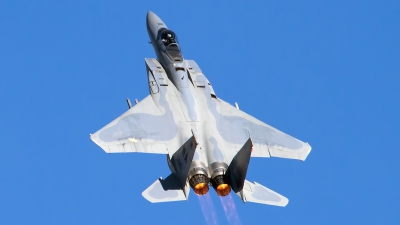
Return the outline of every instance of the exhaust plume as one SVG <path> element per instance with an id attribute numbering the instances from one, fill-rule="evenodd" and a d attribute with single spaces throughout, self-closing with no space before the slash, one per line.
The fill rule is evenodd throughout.
<path id="1" fill-rule="evenodd" d="M 211 225 L 217 225 L 218 223 L 217 215 L 215 210 L 209 193 L 206 194 L 201 196 L 197 196 L 199 200 L 200 204 L 204 217 L 206 221 L 206 224 Z"/>
<path id="2" fill-rule="evenodd" d="M 236 209 L 235 204 L 232 198 L 232 195 L 228 195 L 224 197 L 220 197 L 221 203 L 223 207 L 225 214 L 226 218 L 230 224 L 237 225 L 241 225 L 240 219 Z"/>

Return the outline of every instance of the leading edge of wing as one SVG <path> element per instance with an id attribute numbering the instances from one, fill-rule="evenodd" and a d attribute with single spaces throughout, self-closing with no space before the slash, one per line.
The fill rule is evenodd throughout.
<path id="1" fill-rule="evenodd" d="M 178 128 L 174 121 L 173 114 L 171 110 L 167 108 L 162 113 L 154 103 L 150 95 L 107 125 L 90 136 L 92 141 L 101 147 L 106 153 L 133 152 L 167 154 L 167 142 L 173 139 L 178 134 Z"/>
<path id="2" fill-rule="evenodd" d="M 244 143 L 249 134 L 251 137 L 254 144 L 254 148 L 252 153 L 252 157 L 278 157 L 283 158 L 296 159 L 304 161 L 307 157 L 311 150 L 311 146 L 307 143 L 303 142 L 280 131 L 229 104 L 220 99 L 220 114 L 219 118 L 218 129 L 224 139 L 231 143 L 237 144 Z"/>

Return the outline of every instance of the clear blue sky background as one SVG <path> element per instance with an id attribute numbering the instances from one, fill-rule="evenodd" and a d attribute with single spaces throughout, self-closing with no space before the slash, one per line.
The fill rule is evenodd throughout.
<path id="1" fill-rule="evenodd" d="M 169 174 L 165 156 L 140 154 L 107 154 L 89 140 L 89 133 L 93 133 L 128 109 L 124 98 L 142 99 L 148 95 L 144 57 L 156 57 L 147 34 L 145 19 L 148 10 L 155 12 L 178 35 L 185 59 L 195 59 L 212 83 L 218 96 L 230 103 L 238 102 L 242 110 L 287 133 L 311 144 L 313 150 L 305 162 L 275 158 L 251 159 L 247 179 L 256 181 L 289 198 L 289 205 L 284 208 L 249 203 L 243 204 L 237 196 L 232 195 L 240 221 L 228 221 L 218 196 L 210 190 L 218 224 L 240 223 L 247 224 L 400 224 L 400 218 L 400 136 L 400 1 L 264 1 L 240 3 L 232 1 L 124 1 L 4 1 L 0 2 L 0 153 L 0 224 L 206 224 L 198 198 L 192 191 L 188 202 L 177 202 L 166 204 L 150 204 L 140 194 L 158 178 Z"/>

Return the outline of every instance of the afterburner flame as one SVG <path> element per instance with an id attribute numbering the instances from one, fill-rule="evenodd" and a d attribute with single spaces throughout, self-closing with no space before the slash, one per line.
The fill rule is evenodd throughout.
<path id="1" fill-rule="evenodd" d="M 195 193 L 198 195 L 203 195 L 207 193 L 208 193 L 209 189 L 208 182 L 208 178 L 206 175 L 202 174 L 195 174 L 189 181 L 190 185 Z"/>
<path id="2" fill-rule="evenodd" d="M 207 184 L 205 183 L 200 183 L 196 185 L 195 186 L 193 189 L 194 191 L 197 195 L 202 195 L 206 194 L 209 190 L 209 188 Z"/>
<path id="3" fill-rule="evenodd" d="M 204 183 L 200 183 L 196 185 L 195 188 L 196 189 L 202 189 L 207 185 Z"/>
<path id="4" fill-rule="evenodd" d="M 221 184 L 217 186 L 216 191 L 219 196 L 225 196 L 229 194 L 231 190 L 230 186 L 227 184 Z"/>

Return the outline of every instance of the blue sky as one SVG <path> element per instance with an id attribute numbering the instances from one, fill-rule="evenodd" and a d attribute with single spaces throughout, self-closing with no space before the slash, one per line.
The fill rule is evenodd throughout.
<path id="1" fill-rule="evenodd" d="M 4 1 L 0 1 L 0 103 L 1 107 L 0 178 L 0 224 L 207 224 L 207 216 L 222 224 L 400 224 L 400 168 L 399 164 L 400 128 L 400 1 L 264 1 L 242 2 L 147 1 L 140 3 L 129 1 Z M 242 110 L 287 133 L 311 144 L 313 150 L 305 162 L 275 158 L 251 158 L 247 179 L 258 182 L 289 198 L 289 205 L 284 208 L 249 203 L 243 204 L 237 196 L 232 196 L 237 215 L 227 219 L 219 197 L 210 190 L 209 214 L 203 215 L 199 198 L 192 192 L 188 202 L 177 202 L 166 204 L 150 204 L 140 194 L 160 176 L 166 176 L 170 173 L 164 155 L 128 154 L 107 154 L 89 140 L 89 134 L 94 132 L 127 110 L 125 98 L 142 99 L 148 95 L 144 58 L 155 56 L 147 34 L 145 20 L 148 9 L 154 12 L 178 35 L 184 57 L 195 60 L 212 83 L 219 98 L 231 103 L 238 102 Z"/>

